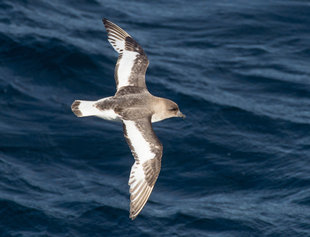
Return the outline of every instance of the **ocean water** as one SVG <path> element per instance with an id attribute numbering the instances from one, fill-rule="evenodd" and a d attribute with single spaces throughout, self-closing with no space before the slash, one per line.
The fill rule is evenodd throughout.
<path id="1" fill-rule="evenodd" d="M 154 1 L 58 0 L 52 1 L 0 0 L 0 236 L 202 236 L 228 237 L 233 236 L 310 236 L 310 2 L 299 0 L 248 1 L 242 0 L 198 1 Z M 101 21 L 104 16 L 122 27 L 142 45 L 150 61 L 146 78 L 150 93 L 174 100 L 187 116 L 186 120 L 174 118 L 152 125 L 164 147 L 161 173 L 149 201 L 135 221 L 129 219 L 129 204 L 128 179 L 133 158 L 123 136 L 121 124 L 94 118 L 76 118 L 69 107 L 75 99 L 95 100 L 115 94 L 114 69 L 117 55 L 108 42 L 105 29 Z"/>

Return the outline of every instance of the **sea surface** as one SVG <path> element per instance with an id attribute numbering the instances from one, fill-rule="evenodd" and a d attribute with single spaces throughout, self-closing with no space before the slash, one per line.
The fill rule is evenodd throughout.
<path id="1" fill-rule="evenodd" d="M 113 0 L 0 0 L 0 236 L 49 236 L 53 237 L 72 236 L 183 236 L 241 237 L 250 236 L 310 237 L 310 2 L 281 0 L 266 1 L 254 0 L 187 1 L 165 0 L 150 1 L 134 0 L 129 1 Z M 107 40 L 107 35 L 101 20 L 104 16 L 122 27 L 142 45 L 150 61 L 146 77 L 148 89 L 152 94 L 168 98 L 178 103 L 182 112 L 187 115 L 186 119 L 175 118 L 156 123 L 153 127 L 164 147 L 161 173 L 150 198 L 144 209 L 134 221 L 129 219 L 129 172 L 134 160 L 123 136 L 122 125 L 93 117 L 77 118 L 71 111 L 70 106 L 75 99 L 95 100 L 115 94 L 114 70 L 117 54 Z"/>

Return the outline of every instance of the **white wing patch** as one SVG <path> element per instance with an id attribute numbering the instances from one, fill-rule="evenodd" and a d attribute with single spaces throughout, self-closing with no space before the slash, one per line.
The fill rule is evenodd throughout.
<path id="1" fill-rule="evenodd" d="M 118 78 L 118 82 L 117 89 L 118 89 L 124 86 L 128 86 L 131 85 L 129 79 L 132 72 L 132 69 L 135 63 L 135 60 L 138 54 L 137 52 L 128 51 L 124 51 L 119 62 L 117 72 Z"/>
<path id="2" fill-rule="evenodd" d="M 127 120 L 123 120 L 124 123 L 126 127 L 127 135 L 128 139 L 130 140 L 131 144 L 134 148 L 134 151 L 139 159 L 139 162 L 142 163 L 150 159 L 154 158 L 156 154 L 152 152 L 151 151 L 151 144 L 150 144 L 146 141 L 141 133 L 137 127 L 134 121 Z"/>

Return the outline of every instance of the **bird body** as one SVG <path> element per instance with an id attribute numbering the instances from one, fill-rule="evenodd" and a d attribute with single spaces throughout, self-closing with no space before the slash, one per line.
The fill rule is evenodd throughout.
<path id="1" fill-rule="evenodd" d="M 113 121 L 121 121 L 123 125 L 124 136 L 128 144 L 135 159 L 135 163 L 132 166 L 128 183 L 130 187 L 130 218 L 133 219 L 140 213 L 147 201 L 152 191 L 160 171 L 163 147 L 152 128 L 152 123 L 173 117 L 185 117 L 180 111 L 178 105 L 174 102 L 168 99 L 154 96 L 148 92 L 145 82 L 145 74 L 149 62 L 146 55 L 140 45 L 126 32 L 118 26 L 106 19 L 102 19 L 108 33 L 108 40 L 114 48 L 119 54 L 115 69 L 115 79 L 117 90 L 114 96 L 109 97 L 94 101 L 75 100 L 71 107 L 75 115 L 79 117 L 94 116 Z"/>
<path id="2" fill-rule="evenodd" d="M 115 96 L 111 97 L 104 98 L 97 101 L 86 101 L 76 100 L 72 105 L 72 111 L 79 117 L 92 116 L 96 116 L 104 119 L 113 121 L 132 120 L 143 118 L 147 116 L 151 116 L 151 122 L 157 122 L 168 118 L 168 116 L 174 117 L 173 113 L 167 114 L 166 111 L 166 107 L 177 108 L 174 102 L 164 98 L 156 97 L 150 94 L 147 89 L 136 87 L 126 87 L 121 90 Z M 127 92 L 131 90 L 131 93 Z"/>

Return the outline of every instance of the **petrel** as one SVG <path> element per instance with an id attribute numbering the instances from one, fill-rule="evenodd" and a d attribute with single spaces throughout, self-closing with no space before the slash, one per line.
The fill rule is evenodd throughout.
<path id="1" fill-rule="evenodd" d="M 141 46 L 126 32 L 118 26 L 110 21 L 104 18 L 103 23 L 108 34 L 108 40 L 114 48 L 119 54 L 115 69 L 115 79 L 117 91 L 114 96 L 109 97 L 94 101 L 75 100 L 71 107 L 74 114 L 79 117 L 92 116 L 96 116 L 108 120 L 121 121 L 123 125 L 124 136 L 130 148 L 135 161 L 131 169 L 129 180 L 130 204 L 130 218 L 134 220 L 141 211 L 146 203 L 152 191 L 160 171 L 163 147 L 153 130 L 152 123 L 173 117 L 186 117 L 181 113 L 177 104 L 169 99 L 153 96 L 147 89 L 145 81 L 145 75 L 149 62 L 147 56 Z"/>

